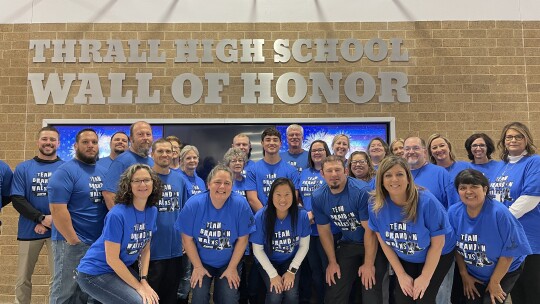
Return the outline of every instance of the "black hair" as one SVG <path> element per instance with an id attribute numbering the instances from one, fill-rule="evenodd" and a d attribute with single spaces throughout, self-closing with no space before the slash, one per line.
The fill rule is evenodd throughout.
<path id="1" fill-rule="evenodd" d="M 273 200 L 273 195 L 277 186 L 284 185 L 288 185 L 292 193 L 292 205 L 289 207 L 288 212 L 291 218 L 292 235 L 295 236 L 298 216 L 299 211 L 297 199 L 294 185 L 290 179 L 286 178 L 277 178 L 272 184 L 268 197 L 268 200 L 266 208 L 264 212 L 265 225 L 264 229 L 265 241 L 264 249 L 269 257 L 272 253 L 272 241 L 274 236 L 275 230 L 275 225 L 277 217 L 277 211 L 274 205 Z"/>
<path id="2" fill-rule="evenodd" d="M 281 134 L 277 129 L 273 127 L 269 127 L 264 130 L 261 135 L 261 141 L 264 141 L 264 138 L 267 136 L 277 136 L 280 142 L 281 142 Z"/>
<path id="3" fill-rule="evenodd" d="M 483 133 L 476 133 L 472 135 L 466 140 L 464 145 L 467 152 L 468 156 L 469 159 L 474 162 L 474 156 L 471 150 L 472 146 L 472 144 L 476 139 L 481 138 L 483 139 L 486 144 L 487 151 L 486 154 L 488 158 L 488 159 L 492 159 L 491 155 L 495 150 L 495 145 L 493 141 L 487 134 Z"/>
<path id="4" fill-rule="evenodd" d="M 111 143 L 112 141 L 116 135 L 121 134 L 125 135 L 128 139 L 129 142 L 129 137 L 125 132 L 121 131 L 118 131 L 114 133 L 111 137 Z"/>
<path id="5" fill-rule="evenodd" d="M 454 182 L 456 189 L 457 190 L 458 190 L 460 185 L 462 184 L 475 185 L 480 185 L 484 188 L 485 187 L 487 187 L 487 193 L 489 193 L 490 188 L 488 179 L 484 176 L 484 174 L 479 171 L 472 169 L 465 169 L 460 172 L 456 177 Z"/>
<path id="6" fill-rule="evenodd" d="M 77 132 L 75 139 L 75 142 L 78 143 L 80 138 L 81 134 L 85 132 L 93 132 L 98 137 L 97 133 L 94 129 L 90 128 L 84 128 Z"/>
<path id="7" fill-rule="evenodd" d="M 311 144 L 308 153 L 308 167 L 313 168 L 315 167 L 314 163 L 312 159 L 311 153 L 313 148 L 313 145 L 316 143 L 321 143 L 323 146 L 326 152 L 326 157 L 330 156 L 331 154 L 331 152 L 326 142 L 322 140 L 314 140 Z"/>

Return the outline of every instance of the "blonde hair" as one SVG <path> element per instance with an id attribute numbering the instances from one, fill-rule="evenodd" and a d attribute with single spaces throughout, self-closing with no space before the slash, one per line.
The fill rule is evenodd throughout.
<path id="1" fill-rule="evenodd" d="M 402 213 L 406 221 L 416 221 L 418 201 L 419 199 L 419 192 L 415 184 L 410 170 L 405 160 L 400 157 L 391 155 L 382 160 L 379 166 L 376 177 L 376 185 L 375 190 L 372 194 L 372 200 L 373 204 L 372 208 L 375 214 L 377 215 L 379 211 L 383 208 L 389 195 L 389 194 L 383 184 L 384 174 L 394 166 L 398 165 L 405 170 L 407 176 L 408 182 L 406 190 L 406 201 Z"/>
<path id="2" fill-rule="evenodd" d="M 397 138 L 395 139 L 394 139 L 391 143 L 389 147 L 390 151 L 390 154 L 394 156 L 393 147 L 396 143 L 401 142 L 404 147 L 404 139 L 402 138 Z"/>
<path id="3" fill-rule="evenodd" d="M 499 141 L 497 145 L 500 151 L 500 157 L 504 162 L 508 162 L 508 156 L 509 152 L 506 148 L 505 141 L 506 134 L 509 129 L 513 129 L 523 135 L 526 142 L 526 146 L 525 148 L 527 152 L 526 156 L 534 155 L 536 152 L 536 146 L 534 145 L 532 136 L 527 126 L 519 122 L 514 122 L 507 124 L 503 129 Z"/>
<path id="4" fill-rule="evenodd" d="M 452 145 L 449 140 L 445 137 L 438 133 L 434 133 L 428 138 L 427 149 L 430 162 L 437 165 L 435 157 L 432 155 L 431 148 L 431 144 L 434 140 L 439 138 L 444 140 L 448 147 L 449 151 L 449 156 L 452 162 L 456 160 L 455 154 L 453 152 Z"/>

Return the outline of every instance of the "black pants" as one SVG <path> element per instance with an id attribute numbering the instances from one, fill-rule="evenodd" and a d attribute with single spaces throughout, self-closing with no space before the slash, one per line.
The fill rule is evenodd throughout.
<path id="1" fill-rule="evenodd" d="M 176 258 L 160 260 L 150 261 L 148 276 L 148 283 L 158 295 L 160 300 L 159 302 L 165 304 L 173 304 L 177 303 L 177 291 L 182 273 L 181 274 L 182 257 L 176 257 Z"/>
<path id="2" fill-rule="evenodd" d="M 523 264 L 519 268 L 514 271 L 507 273 L 501 280 L 500 284 L 503 290 L 507 295 L 511 292 L 523 269 Z M 479 292 L 481 296 L 474 299 L 467 299 L 465 300 L 467 304 L 491 304 L 490 294 L 486 291 L 487 285 L 482 284 L 478 283 L 475 283 L 475 286 Z M 496 300 L 496 303 L 504 303 L 507 301 L 501 302 Z M 511 302 L 515 303 L 514 301 Z"/>
<path id="3" fill-rule="evenodd" d="M 530 255 L 525 259 L 523 271 L 518 279 L 515 284 L 513 289 L 511 293 L 512 303 L 515 304 L 521 304 L 540 303 L 540 254 L 534 254 Z"/>
<path id="4" fill-rule="evenodd" d="M 376 284 L 368 291 L 360 282 L 359 286 L 354 285 L 356 278 L 358 278 L 358 269 L 363 264 L 365 255 L 365 249 L 363 244 L 354 243 L 340 242 L 336 249 L 336 259 L 340 267 L 341 275 L 341 279 L 336 279 L 336 283 L 328 287 L 325 296 L 325 303 L 330 304 L 345 303 L 349 303 L 349 297 L 352 291 L 356 292 L 361 290 L 362 296 L 362 303 L 368 304 L 373 303 L 383 303 L 382 290 L 382 284 L 384 276 L 388 268 L 388 262 L 382 252 L 382 248 L 378 248 L 375 264 L 375 276 Z"/>
<path id="5" fill-rule="evenodd" d="M 395 300 L 397 304 L 408 303 L 419 303 L 432 304 L 434 303 L 440 286 L 454 261 L 454 251 L 441 256 L 438 264 L 422 299 L 413 300 L 413 298 L 404 294 L 398 280 L 394 290 Z M 405 261 L 400 258 L 400 261 L 406 273 L 414 279 L 420 276 L 425 263 L 412 263 Z"/>

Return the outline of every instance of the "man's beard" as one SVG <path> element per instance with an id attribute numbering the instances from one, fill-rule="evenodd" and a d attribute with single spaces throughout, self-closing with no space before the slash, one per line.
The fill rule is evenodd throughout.
<path id="1" fill-rule="evenodd" d="M 118 155 L 123 153 L 124 152 L 126 151 L 124 150 L 120 150 L 114 149 L 114 151 L 113 149 L 114 153 Z"/>
<path id="2" fill-rule="evenodd" d="M 46 156 L 51 156 L 56 154 L 57 150 L 58 149 L 54 149 L 50 152 L 48 153 L 47 154 L 43 148 L 39 148 L 40 153 Z"/>
<path id="3" fill-rule="evenodd" d="M 97 154 L 93 157 L 88 157 L 81 152 L 82 151 L 76 150 L 76 153 L 77 159 L 87 164 L 95 164 L 96 162 Z"/>

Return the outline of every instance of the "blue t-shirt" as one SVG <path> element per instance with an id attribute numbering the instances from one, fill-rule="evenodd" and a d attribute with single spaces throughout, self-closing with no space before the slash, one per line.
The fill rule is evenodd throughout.
<path id="1" fill-rule="evenodd" d="M 192 196 L 187 202 L 181 212 L 175 224 L 175 228 L 193 239 L 202 263 L 217 268 L 221 268 L 229 263 L 233 253 L 235 244 L 238 238 L 244 236 L 248 235 L 254 231 L 255 227 L 253 214 L 245 198 L 235 193 L 232 193 L 221 209 L 216 209 L 210 199 L 210 193 L 207 191 L 198 195 Z"/>
<path id="2" fill-rule="evenodd" d="M 244 167 L 241 174 L 245 178 L 247 177 L 247 173 L 250 169 L 255 163 L 253 160 L 248 159 L 246 163 L 245 161 Z"/>
<path id="3" fill-rule="evenodd" d="M 271 246 L 266 245 L 266 236 L 265 229 L 266 225 L 265 216 L 265 210 L 268 208 L 265 206 L 256 213 L 255 218 L 256 230 L 250 236 L 250 240 L 252 243 L 265 246 L 265 251 L 267 246 L 271 249 L 271 254 L 266 253 L 270 261 L 279 265 L 294 258 L 295 255 L 299 247 L 300 239 L 309 235 L 311 231 L 308 216 L 306 211 L 300 208 L 297 218 L 296 229 L 292 228 L 291 216 L 289 213 L 284 220 L 276 219 L 274 227 L 274 234 Z"/>
<path id="4" fill-rule="evenodd" d="M 203 180 L 198 176 L 196 172 L 195 171 L 193 176 L 188 176 L 185 172 L 181 171 L 180 170 L 180 174 L 184 180 L 187 189 L 188 197 L 189 198 L 194 195 L 199 194 L 205 191 L 206 190 L 206 186 Z"/>
<path id="5" fill-rule="evenodd" d="M 37 210 L 46 215 L 51 215 L 49 204 L 47 186 L 52 173 L 65 162 L 59 159 L 52 161 L 37 160 L 35 158 L 23 162 L 18 165 L 15 170 L 11 187 L 11 196 L 15 195 L 24 196 L 28 202 Z M 20 215 L 19 215 L 17 240 L 31 240 L 42 239 L 51 237 L 50 230 L 43 234 L 36 233 L 34 229 L 37 224 L 32 220 Z"/>
<path id="6" fill-rule="evenodd" d="M 77 269 L 80 272 L 91 275 L 98 275 L 115 272 L 108 264 L 106 260 L 105 247 L 105 241 L 120 244 L 120 259 L 127 267 L 136 262 L 142 250 L 150 240 L 156 231 L 156 223 L 157 211 L 156 207 L 148 207 L 143 211 L 139 211 L 132 205 L 117 204 L 110 210 L 105 219 L 105 223 L 102 234 L 96 242 L 90 247 L 81 261 Z"/>
<path id="7" fill-rule="evenodd" d="M 499 202 L 487 198 L 479 215 L 475 218 L 471 218 L 466 211 L 466 206 L 462 203 L 455 204 L 451 206 L 448 212 L 449 220 L 456 234 L 456 242 L 457 252 L 463 256 L 469 274 L 487 284 L 493 273 L 500 257 L 510 257 L 514 258 L 509 268 L 509 272 L 515 271 L 519 267 L 531 250 L 521 224 L 517 220 L 504 205 Z"/>
<path id="8" fill-rule="evenodd" d="M 168 175 L 158 174 L 162 182 L 163 188 L 162 197 L 158 202 L 156 206 L 158 211 L 157 218 L 157 231 L 153 236 L 151 242 L 151 261 L 174 258 L 182 255 L 182 250 L 181 235 L 174 229 L 174 225 L 182 208 L 187 200 L 187 191 L 184 181 L 179 172 L 171 170 Z"/>
<path id="9" fill-rule="evenodd" d="M 240 180 L 234 179 L 233 184 L 233 189 L 232 187 L 233 192 L 234 192 L 246 198 L 247 200 L 246 191 L 246 180 L 243 176 L 242 180 Z"/>
<path id="10" fill-rule="evenodd" d="M 99 159 L 96 164 L 101 166 L 108 170 L 113 161 L 114 160 L 109 157 L 111 156 L 107 156 Z"/>
<path id="11" fill-rule="evenodd" d="M 366 183 L 351 177 L 347 177 L 347 182 L 343 191 L 338 194 L 332 194 L 328 185 L 326 184 L 314 191 L 312 195 L 312 203 L 315 221 L 319 225 L 325 225 L 333 222 L 342 232 L 342 240 L 348 242 L 363 243 L 365 231 L 361 224 L 361 221 L 367 221 L 369 217 L 368 212 L 369 189 Z"/>
<path id="12" fill-rule="evenodd" d="M 447 210 L 448 206 L 459 201 L 459 198 L 452 182 L 451 182 L 449 173 L 442 167 L 429 163 L 419 168 L 411 171 L 415 184 L 429 190 Z"/>
<path id="13" fill-rule="evenodd" d="M 455 161 L 452 165 L 446 168 L 445 168 L 448 172 L 450 177 L 450 181 L 454 187 L 454 191 L 456 191 L 454 185 L 455 179 L 459 173 L 463 170 L 471 168 L 471 164 L 467 162 L 461 161 Z"/>
<path id="14" fill-rule="evenodd" d="M 13 179 L 13 173 L 10 167 L 4 162 L 0 160 L 0 191 L 1 195 L 0 200 L 1 203 L 2 197 L 6 197 L 10 196 L 12 177 Z M 0 203 L 0 210 L 1 210 L 2 203 L 1 205 Z"/>
<path id="15" fill-rule="evenodd" d="M 491 182 L 493 182 L 495 178 L 495 174 L 496 174 L 499 167 L 500 166 L 505 164 L 501 161 L 491 160 L 484 164 L 476 164 L 472 163 L 470 164 L 471 168 L 479 171 L 484 174 L 485 177 Z"/>
<path id="16" fill-rule="evenodd" d="M 540 196 L 540 156 L 534 155 L 532 156 L 525 156 L 516 163 L 504 163 L 498 169 L 495 179 L 490 185 L 490 194 L 497 200 L 502 202 L 509 208 L 521 195 Z M 532 250 L 533 254 L 540 254 L 540 206 L 537 204 L 533 209 L 522 216 L 519 220 L 523 227 Z"/>
<path id="17" fill-rule="evenodd" d="M 287 163 L 282 158 L 278 163 L 271 165 L 261 159 L 252 166 L 247 173 L 246 191 L 257 191 L 257 195 L 263 206 L 266 206 L 270 189 L 273 182 L 278 178 L 282 177 L 290 179 L 295 186 L 295 189 L 298 189 L 299 181 L 299 174 L 295 168 Z"/>
<path id="18" fill-rule="evenodd" d="M 289 164 L 296 168 L 299 173 L 300 173 L 304 170 L 302 169 L 308 168 L 308 151 L 303 150 L 301 153 L 297 154 L 292 154 L 288 151 L 282 152 L 280 153 L 280 157 Z"/>
<path id="19" fill-rule="evenodd" d="M 118 184 L 121 174 L 129 167 L 134 164 L 140 163 L 141 164 L 145 164 L 153 168 L 154 163 L 152 158 L 148 157 L 142 157 L 136 154 L 130 150 L 128 150 L 118 156 L 110 165 L 110 166 L 106 172 L 104 184 L 103 191 L 108 191 L 116 194 L 118 188 Z"/>
<path id="20" fill-rule="evenodd" d="M 67 204 L 67 208 L 70 214 L 73 227 L 77 235 L 81 241 L 87 244 L 92 244 L 97 240 L 101 233 L 103 226 L 104 217 L 108 211 L 102 196 L 103 179 L 105 171 L 101 166 L 94 165 L 90 165 L 76 159 L 72 159 L 59 166 L 48 182 L 49 204 Z M 52 240 L 66 240 L 56 228 L 53 221 Z"/>
<path id="21" fill-rule="evenodd" d="M 397 205 L 387 196 L 384 205 L 377 214 L 374 213 L 371 204 L 369 210 L 369 227 L 374 231 L 379 233 L 383 241 L 394 250 L 399 257 L 407 262 L 416 263 L 425 263 L 432 236 L 445 235 L 445 242 L 442 252 L 443 255 L 451 252 L 455 246 L 455 235 L 450 223 L 446 212 L 443 207 L 433 195 L 428 191 L 419 191 L 419 195 L 417 209 L 416 221 L 406 221 L 403 214 L 403 208 Z"/>
<path id="22" fill-rule="evenodd" d="M 312 203 L 312 193 L 317 189 L 326 184 L 325 180 L 322 177 L 319 170 L 309 167 L 302 171 L 300 177 L 300 181 L 299 194 L 301 198 L 304 209 L 309 212 L 313 210 Z M 310 226 L 312 230 L 311 235 L 318 236 L 317 226 L 315 223 Z M 333 234 L 339 233 L 341 230 L 332 223 L 331 224 L 331 229 Z"/>

